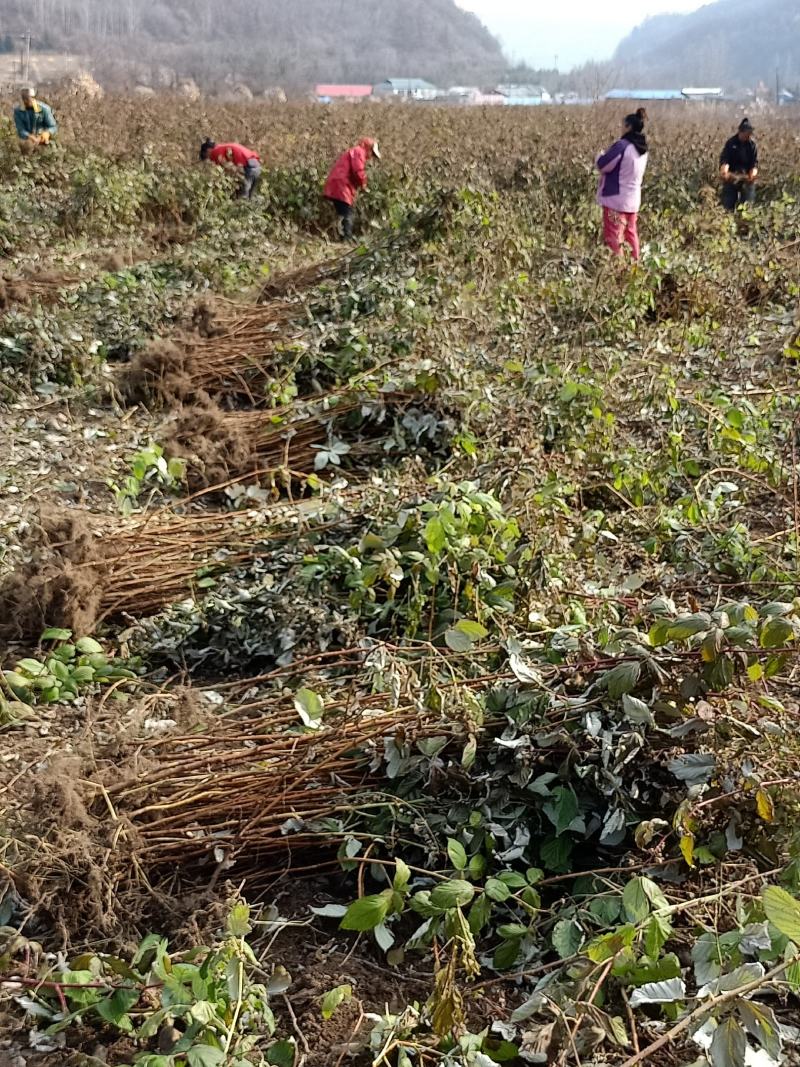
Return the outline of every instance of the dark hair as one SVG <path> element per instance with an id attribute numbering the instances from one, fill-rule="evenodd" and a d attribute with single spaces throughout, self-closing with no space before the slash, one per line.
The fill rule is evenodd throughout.
<path id="1" fill-rule="evenodd" d="M 645 123 L 647 119 L 647 113 L 645 107 L 640 107 L 636 112 L 626 116 L 624 122 L 634 133 L 639 133 L 643 132 Z"/>
<path id="2" fill-rule="evenodd" d="M 209 152 L 216 146 L 216 142 L 207 138 L 201 145 L 200 150 L 200 160 L 205 160 Z"/>
<path id="3" fill-rule="evenodd" d="M 744 117 L 740 123 L 738 128 L 739 132 L 753 132 L 754 128 L 749 119 L 750 118 Z"/>

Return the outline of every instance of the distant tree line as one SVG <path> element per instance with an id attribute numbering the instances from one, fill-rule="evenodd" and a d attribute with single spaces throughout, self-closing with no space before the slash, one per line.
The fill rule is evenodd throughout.
<path id="1" fill-rule="evenodd" d="M 443 85 L 454 82 L 488 84 L 501 76 L 505 66 L 501 48 L 477 18 L 449 0 L 363 0 L 356 5 L 342 0 L 57 0 L 4 0 L 3 11 L 10 33 L 33 31 L 34 47 L 87 54 L 98 77 L 107 84 L 128 84 L 147 79 L 146 67 L 155 71 L 156 81 L 193 78 L 202 88 L 217 89 L 235 79 L 257 91 L 275 85 L 296 89 L 318 81 L 372 83 L 391 77 L 421 77 Z"/>

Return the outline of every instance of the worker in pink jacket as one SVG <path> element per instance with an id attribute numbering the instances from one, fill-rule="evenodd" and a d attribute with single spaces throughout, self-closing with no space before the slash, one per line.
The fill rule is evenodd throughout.
<path id="1" fill-rule="evenodd" d="M 341 232 L 343 240 L 351 240 L 353 233 L 353 220 L 354 204 L 359 191 L 368 187 L 367 163 L 371 158 L 382 159 L 378 145 L 374 139 L 364 138 L 359 144 L 347 150 L 337 159 L 328 176 L 323 192 L 324 197 L 332 203 L 337 215 L 341 220 Z"/>
<path id="2" fill-rule="evenodd" d="M 638 260 L 640 256 L 640 244 L 638 232 L 638 214 L 641 204 L 641 188 L 648 161 L 648 147 L 644 131 L 647 116 L 644 107 L 624 118 L 624 135 L 596 160 L 596 164 L 601 176 L 597 199 L 603 210 L 603 222 L 604 242 L 617 257 L 621 254 L 623 241 L 630 246 L 634 260 Z"/>

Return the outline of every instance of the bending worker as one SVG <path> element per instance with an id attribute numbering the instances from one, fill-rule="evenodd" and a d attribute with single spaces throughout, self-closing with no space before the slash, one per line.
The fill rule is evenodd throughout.
<path id="1" fill-rule="evenodd" d="M 754 129 L 746 116 L 739 125 L 737 133 L 726 142 L 720 158 L 720 176 L 723 182 L 722 191 L 722 203 L 726 210 L 733 212 L 739 204 L 750 204 L 754 202 L 756 193 L 755 184 L 758 174 L 758 151 L 753 135 Z"/>
<path id="2" fill-rule="evenodd" d="M 256 152 L 237 143 L 228 143 L 218 144 L 211 140 L 206 140 L 200 147 L 200 161 L 209 161 L 221 166 L 227 170 L 238 175 L 240 179 L 239 198 L 250 199 L 257 188 L 261 175 L 261 160 Z"/>
<path id="3" fill-rule="evenodd" d="M 354 204 L 359 191 L 366 189 L 368 184 L 366 167 L 369 159 L 374 158 L 380 160 L 381 156 L 378 144 L 374 139 L 364 138 L 359 144 L 347 150 L 337 159 L 330 172 L 323 190 L 323 196 L 331 202 L 341 222 L 341 235 L 344 240 L 350 240 L 353 235 L 353 222 Z"/>
<path id="4" fill-rule="evenodd" d="M 36 99 L 36 90 L 29 85 L 21 90 L 21 105 L 14 108 L 14 120 L 21 150 L 26 153 L 31 153 L 38 147 L 49 144 L 57 132 L 58 128 L 52 110 L 47 104 Z"/>

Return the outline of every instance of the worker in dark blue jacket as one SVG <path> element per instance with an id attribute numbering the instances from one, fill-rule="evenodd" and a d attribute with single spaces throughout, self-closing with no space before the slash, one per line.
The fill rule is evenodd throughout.
<path id="1" fill-rule="evenodd" d="M 737 133 L 726 142 L 720 158 L 720 176 L 722 180 L 722 203 L 726 210 L 733 212 L 741 204 L 752 204 L 755 200 L 756 191 L 755 186 L 758 174 L 758 155 L 757 144 L 753 138 L 754 128 L 746 116 L 739 125 Z"/>

